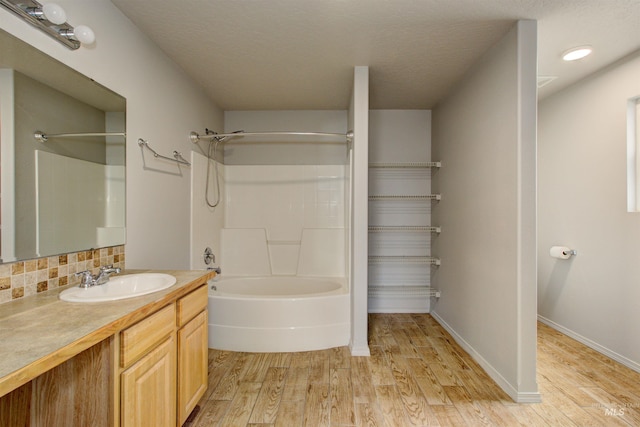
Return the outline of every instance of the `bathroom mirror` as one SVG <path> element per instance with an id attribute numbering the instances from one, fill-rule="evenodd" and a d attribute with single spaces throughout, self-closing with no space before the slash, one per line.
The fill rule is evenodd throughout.
<path id="1" fill-rule="evenodd" d="M 123 244 L 125 236 L 125 131 L 126 99 L 4 31 L 0 30 L 0 232 L 0 262 L 10 262 Z M 40 142 L 33 136 L 37 130 L 48 135 L 47 142 Z"/>

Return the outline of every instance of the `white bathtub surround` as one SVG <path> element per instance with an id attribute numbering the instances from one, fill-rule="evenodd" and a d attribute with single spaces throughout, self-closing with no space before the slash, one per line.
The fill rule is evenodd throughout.
<path id="1" fill-rule="evenodd" d="M 222 252 L 221 261 L 223 263 L 225 276 L 290 276 L 345 277 L 344 248 L 344 229 L 303 229 L 301 241 L 268 242 L 265 229 L 241 229 L 221 229 Z"/>
<path id="2" fill-rule="evenodd" d="M 352 203 L 354 187 L 366 198 L 366 186 L 355 186 L 350 145 L 339 143 L 324 144 L 306 140 L 260 143 L 246 139 L 224 146 L 224 172 L 223 226 L 218 230 L 220 237 L 220 254 L 218 261 L 223 271 L 219 280 L 266 277 L 293 281 L 291 286 L 300 290 L 307 288 L 309 280 L 326 279 L 345 284 L 338 295 L 323 295 L 320 303 L 317 296 L 300 298 L 297 292 L 281 299 L 297 301 L 295 305 L 287 306 L 285 311 L 305 312 L 305 318 L 299 322 L 294 317 L 279 325 L 269 325 L 269 329 L 280 329 L 288 338 L 271 337 L 274 342 L 285 341 L 277 348 L 291 348 L 296 351 L 345 345 L 351 345 L 353 355 L 367 355 L 366 265 L 356 268 L 359 279 L 352 278 L 355 272 L 351 264 L 353 232 Z M 359 147 L 360 158 L 364 156 L 365 164 L 361 171 L 366 184 L 366 155 L 368 144 L 366 119 L 354 126 L 353 116 L 357 109 L 358 117 L 368 116 L 368 83 L 366 67 L 357 67 L 354 76 L 358 85 L 354 99 L 358 100 L 349 111 L 225 111 L 225 132 L 243 129 L 247 131 L 292 131 L 344 133 L 349 129 L 359 129 L 353 145 Z M 284 309 L 270 307 L 262 316 L 252 317 L 242 328 L 250 332 L 262 327 L 265 320 L 282 313 Z M 256 298 L 233 299 L 234 314 L 255 311 Z M 351 279 L 359 283 L 357 295 L 349 294 Z M 366 230 L 366 212 L 354 221 Z M 366 240 L 359 239 L 358 252 L 366 255 Z M 197 236 L 201 227 L 207 227 L 207 220 L 203 220 L 191 233 Z M 306 323 L 327 315 L 320 325 Z M 258 329 L 257 336 L 267 333 Z M 315 335 L 327 337 L 318 341 Z M 248 341 L 258 343 L 255 336 Z M 227 299 L 224 304 L 227 308 L 231 302 Z M 253 345 L 246 351 L 256 351 Z M 221 345 L 211 342 L 213 348 Z"/>
<path id="3" fill-rule="evenodd" d="M 221 255 L 220 262 L 226 276 L 249 276 L 264 275 L 345 277 L 344 207 L 345 199 L 345 165 L 226 165 L 225 170 L 225 227 L 221 232 Z"/>
<path id="4" fill-rule="evenodd" d="M 344 215 L 346 165 L 226 165 L 225 170 L 225 227 L 220 232 L 221 249 L 220 262 L 223 272 L 219 280 L 212 283 L 217 289 L 211 291 L 209 307 L 210 318 L 209 347 L 217 349 L 258 352 L 307 351 L 348 345 L 350 337 L 350 303 L 345 267 L 346 263 Z"/>
<path id="5" fill-rule="evenodd" d="M 317 350 L 348 345 L 350 337 L 350 301 L 345 279 L 334 278 L 307 278 L 271 276 L 269 277 L 231 278 L 223 277 L 216 281 L 210 281 L 209 306 L 209 347 L 224 350 L 254 352 L 288 352 Z"/>
<path id="6" fill-rule="evenodd" d="M 270 264 L 265 230 L 261 228 L 252 229 L 248 228 L 240 228 L 238 229 L 220 229 L 222 253 L 221 251 L 220 263 L 224 268 L 223 274 L 226 276 L 271 276 L 271 264 Z"/>
<path id="7" fill-rule="evenodd" d="M 203 214 L 192 231 L 194 240 L 210 230 L 219 234 L 220 249 L 216 261 L 223 270 L 216 283 L 236 285 L 243 280 L 253 285 L 259 279 L 273 292 L 280 294 L 277 298 L 265 298 L 262 289 L 252 296 L 213 296 L 211 310 L 217 320 L 212 320 L 210 347 L 215 348 L 230 348 L 245 351 L 299 351 L 348 345 L 351 338 L 351 303 L 348 291 L 349 228 L 345 227 L 351 201 L 348 147 L 345 143 L 327 144 L 305 141 L 257 143 L 247 140 L 226 144 L 224 151 L 223 201 L 214 214 L 222 220 L 222 225 L 216 229 L 217 223 L 209 226 L 205 209 L 199 209 Z M 225 112 L 225 132 L 239 129 L 273 131 L 280 130 L 343 132 L 347 131 L 346 112 L 282 112 Z M 319 281 L 339 284 L 339 288 L 328 294 L 314 290 L 312 296 L 305 292 Z M 204 172 L 202 165 L 194 163 L 193 174 L 202 176 Z M 227 343 L 238 337 L 244 339 L 245 347 Z M 272 347 L 260 345 L 263 336 Z M 270 321 L 281 316 L 280 323 Z M 281 287 L 285 280 L 287 290 Z M 241 315 L 240 324 L 235 318 Z"/>
<path id="8" fill-rule="evenodd" d="M 345 236 L 344 229 L 340 228 L 326 229 L 321 229 L 303 229 L 297 272 L 299 276 L 334 277 L 345 277 L 345 259 L 344 252 L 345 244 L 344 240 Z"/>

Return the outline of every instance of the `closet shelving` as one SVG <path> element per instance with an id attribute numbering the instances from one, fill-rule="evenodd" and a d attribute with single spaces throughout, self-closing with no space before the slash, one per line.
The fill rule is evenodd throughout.
<path id="1" fill-rule="evenodd" d="M 369 201 L 397 200 L 413 200 L 417 201 L 426 200 L 430 200 L 441 201 L 441 194 L 430 194 L 428 195 L 379 195 L 369 196 Z"/>
<path id="2" fill-rule="evenodd" d="M 414 298 L 418 298 L 426 296 L 440 298 L 440 292 L 432 288 L 426 288 L 422 286 L 403 286 L 403 292 L 406 297 Z M 379 288 L 369 288 L 369 297 L 384 297 L 385 293 Z"/>
<path id="3" fill-rule="evenodd" d="M 382 256 L 374 255 L 369 257 L 369 264 L 383 264 L 387 263 L 406 264 L 423 264 L 436 266 L 440 266 L 440 259 L 436 257 L 426 256 L 416 256 L 394 255 Z"/>
<path id="4" fill-rule="evenodd" d="M 433 233 L 438 234 L 441 232 L 441 228 L 437 226 L 369 226 L 367 230 L 371 233 L 394 232 L 416 232 Z"/>
<path id="5" fill-rule="evenodd" d="M 423 169 L 421 170 L 436 168 L 441 168 L 441 162 L 418 162 L 398 163 L 391 163 L 370 163 L 369 166 L 370 169 Z"/>
<path id="6" fill-rule="evenodd" d="M 396 299 L 414 300 L 426 297 L 440 297 L 440 292 L 430 287 L 431 269 L 440 265 L 440 259 L 431 255 L 431 238 L 441 233 L 440 227 L 430 224 L 431 207 L 442 199 L 440 194 L 430 194 L 431 172 L 441 167 L 441 162 L 398 162 L 394 163 L 369 163 L 370 210 L 369 225 L 369 297 L 381 301 Z"/>

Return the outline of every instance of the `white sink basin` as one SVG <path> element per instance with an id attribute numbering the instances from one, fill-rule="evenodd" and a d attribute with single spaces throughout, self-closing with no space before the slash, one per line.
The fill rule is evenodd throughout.
<path id="1" fill-rule="evenodd" d="M 74 287 L 66 290 L 60 293 L 60 299 L 71 302 L 98 302 L 111 301 L 130 298 L 144 295 L 159 291 L 170 287 L 176 283 L 176 278 L 172 275 L 160 273 L 141 273 L 137 274 L 133 274 L 111 277 L 107 283 L 86 288 Z"/>

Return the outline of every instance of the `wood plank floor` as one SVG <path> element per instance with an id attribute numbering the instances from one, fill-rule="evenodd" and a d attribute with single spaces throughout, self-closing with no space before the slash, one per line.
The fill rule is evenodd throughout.
<path id="1" fill-rule="evenodd" d="M 515 404 L 455 342 L 447 332 L 428 314 L 372 314 L 370 318 L 369 334 L 371 357 L 351 357 L 347 347 L 300 353 L 244 353 L 210 350 L 209 387 L 196 412 L 185 425 L 189 427 L 212 426 L 311 426 L 519 426 L 640 426 L 640 374 L 625 367 L 542 324 L 538 324 L 538 384 L 544 402 L 537 404 Z"/>

